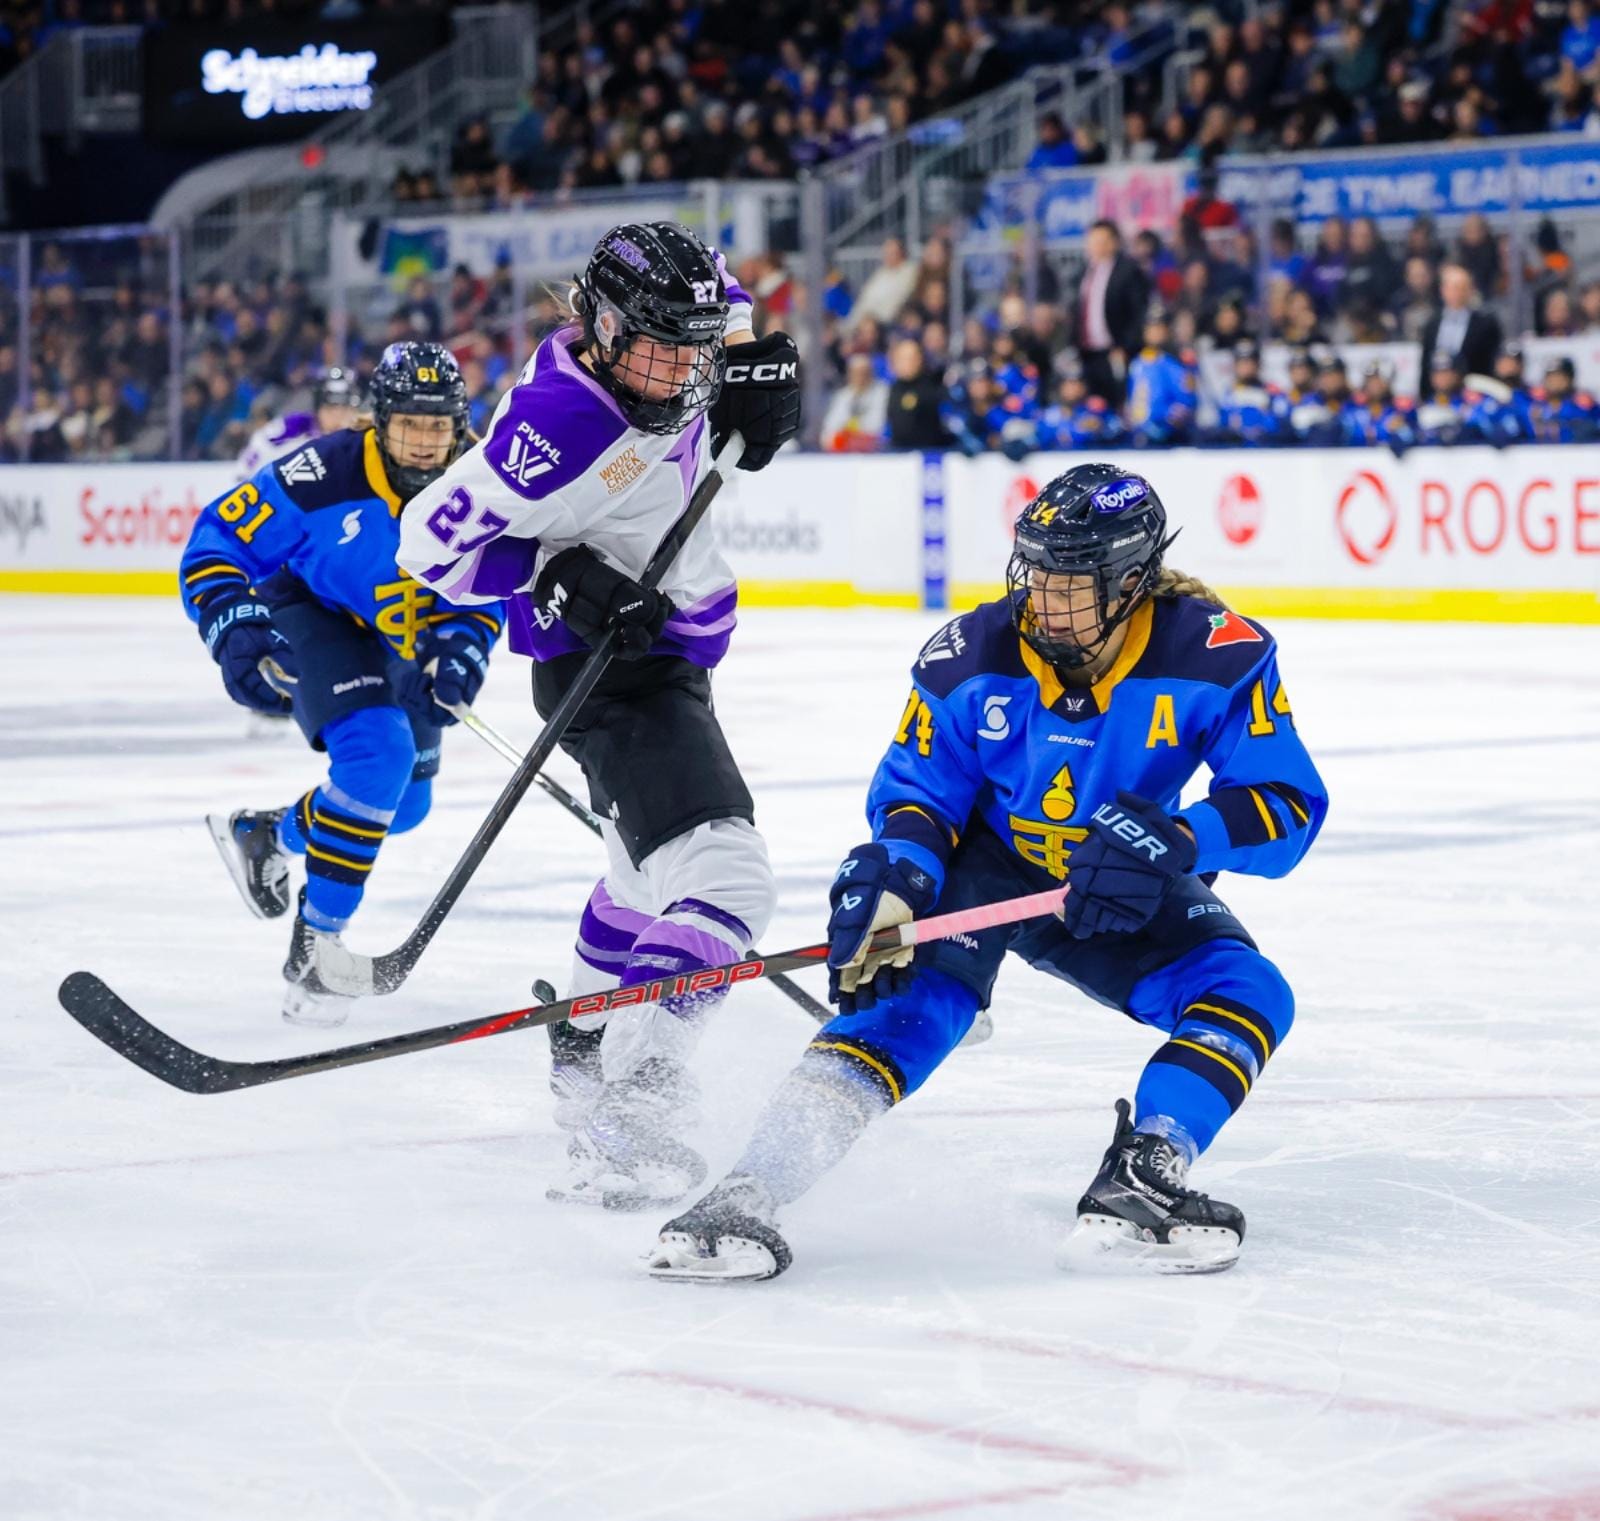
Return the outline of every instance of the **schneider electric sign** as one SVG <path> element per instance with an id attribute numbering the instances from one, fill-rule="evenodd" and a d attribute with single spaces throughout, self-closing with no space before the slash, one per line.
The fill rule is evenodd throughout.
<path id="1" fill-rule="evenodd" d="M 286 56 L 262 55 L 250 46 L 235 54 L 225 49 L 208 50 L 200 60 L 203 90 L 210 95 L 233 95 L 244 118 L 254 122 L 268 116 L 369 109 L 373 100 L 372 74 L 379 60 L 376 51 L 347 52 L 331 41 L 321 46 L 308 42 L 297 53 Z"/>
<path id="2" fill-rule="evenodd" d="M 232 146 L 303 136 L 327 115 L 371 109 L 380 84 L 424 59 L 447 39 L 447 22 L 438 13 L 375 25 L 367 22 L 290 24 L 274 23 L 168 28 L 148 34 L 145 43 L 145 130 L 151 137 Z"/>

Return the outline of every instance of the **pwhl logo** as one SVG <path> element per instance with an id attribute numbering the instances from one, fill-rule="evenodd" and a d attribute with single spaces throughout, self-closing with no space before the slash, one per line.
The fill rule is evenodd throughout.
<path id="1" fill-rule="evenodd" d="M 1336 506 L 1336 524 L 1345 548 L 1352 558 L 1362 565 L 1376 565 L 1394 544 L 1400 516 L 1386 483 L 1375 472 L 1357 471 L 1340 494 Z"/>
<path id="2" fill-rule="evenodd" d="M 15 536 L 19 553 L 25 550 L 28 539 L 34 532 L 43 532 L 47 527 L 42 498 L 35 496 L 11 495 L 0 495 L 0 539 L 10 536 Z"/>
<path id="3" fill-rule="evenodd" d="M 1218 505 L 1220 525 L 1228 542 L 1241 546 L 1247 544 L 1256 536 L 1262 520 L 1263 508 L 1260 492 L 1252 477 L 1240 474 L 1228 478 L 1223 484 Z"/>

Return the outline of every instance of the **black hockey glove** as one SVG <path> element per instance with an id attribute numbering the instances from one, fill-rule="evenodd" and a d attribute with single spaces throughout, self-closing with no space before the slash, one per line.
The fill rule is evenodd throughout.
<path id="1" fill-rule="evenodd" d="M 932 906 L 938 893 L 932 876 L 906 859 L 892 863 L 883 844 L 869 843 L 855 848 L 841 866 L 830 889 L 829 950 L 829 998 L 845 1015 L 872 1009 L 879 999 L 906 991 L 912 979 L 914 946 L 869 953 L 866 948 L 873 933 L 908 922 Z"/>
<path id="2" fill-rule="evenodd" d="M 572 632 L 592 647 L 598 647 L 613 628 L 619 632 L 619 653 L 622 659 L 638 659 L 648 654 L 675 607 L 665 594 L 649 590 L 600 559 L 589 547 L 579 545 L 556 554 L 536 577 L 533 590 L 535 606 L 562 620 Z"/>
<path id="3" fill-rule="evenodd" d="M 729 348 L 722 390 L 710 411 L 713 453 L 719 450 L 734 429 L 742 434 L 746 447 L 738 468 L 757 472 L 771 461 L 778 448 L 800 432 L 802 400 L 798 351 L 792 338 L 779 330 L 764 337 Z"/>
<path id="4" fill-rule="evenodd" d="M 226 691 L 236 703 L 266 714 L 285 714 L 292 711 L 292 701 L 268 681 L 259 668 L 262 661 L 270 657 L 290 678 L 298 678 L 298 668 L 287 640 L 273 627 L 269 608 L 255 601 L 234 600 L 208 609 L 206 621 L 201 626 L 202 639 L 221 671 Z"/>
<path id="5" fill-rule="evenodd" d="M 1067 882 L 1069 888 L 1060 915 L 1073 936 L 1082 940 L 1102 932 L 1132 933 L 1144 927 L 1155 914 L 1179 877 L 1193 870 L 1198 847 L 1176 821 L 1151 802 L 1126 791 L 1117 793 L 1117 805 L 1102 804 L 1093 811 L 1088 837 L 1074 848 L 1068 862 Z"/>

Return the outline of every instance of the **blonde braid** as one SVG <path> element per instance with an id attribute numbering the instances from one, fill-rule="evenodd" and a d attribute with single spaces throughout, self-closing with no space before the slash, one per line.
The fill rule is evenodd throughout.
<path id="1" fill-rule="evenodd" d="M 1162 569 L 1154 594 L 1158 597 L 1192 597 L 1212 604 L 1223 610 L 1228 610 L 1223 598 L 1206 583 L 1198 578 L 1171 567 Z"/>

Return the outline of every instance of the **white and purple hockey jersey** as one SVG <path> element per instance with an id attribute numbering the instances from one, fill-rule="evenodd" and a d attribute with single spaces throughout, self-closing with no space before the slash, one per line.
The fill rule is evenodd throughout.
<path id="1" fill-rule="evenodd" d="M 254 432 L 235 464 L 238 483 L 251 479 L 264 465 L 286 453 L 300 442 L 315 435 L 316 419 L 310 412 L 292 412 L 272 419 Z"/>
<path id="2" fill-rule="evenodd" d="M 543 661 L 587 646 L 526 594 L 547 557 L 583 543 L 627 575 L 639 577 L 710 466 L 709 423 L 704 416 L 674 436 L 634 430 L 599 381 L 569 350 L 581 330 L 570 325 L 545 338 L 495 411 L 485 438 L 407 505 L 401 523 L 399 566 L 450 602 L 467 605 L 510 599 L 510 648 Z M 659 585 L 676 606 L 653 650 L 711 668 L 725 655 L 734 628 L 737 588 L 730 568 L 716 547 L 710 520 L 701 520 Z M 728 278 L 729 332 L 749 328 L 749 297 Z"/>

